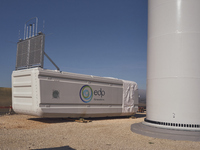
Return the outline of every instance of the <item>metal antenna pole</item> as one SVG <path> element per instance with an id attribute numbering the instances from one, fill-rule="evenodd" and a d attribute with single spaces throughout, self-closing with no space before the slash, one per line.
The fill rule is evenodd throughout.
<path id="1" fill-rule="evenodd" d="M 43 22 L 43 33 L 44 33 L 45 21 L 44 19 Z"/>
<path id="2" fill-rule="evenodd" d="M 57 69 L 59 72 L 60 70 L 60 69 L 53 61 L 44 51 L 44 54 L 49 60 Z"/>
<path id="3" fill-rule="evenodd" d="M 25 30 L 27 30 L 27 24 L 30 20 L 37 19 L 34 21 L 36 21 L 34 26 L 32 27 L 34 28 L 36 25 L 36 29 L 35 32 L 36 30 L 35 35 L 37 35 L 37 30 L 38 22 L 38 18 L 36 17 L 34 17 L 25 22 L 24 29 L 24 40 L 28 38 L 28 33 L 26 32 L 29 32 Z M 33 37 L 34 35 L 35 34 L 32 35 Z M 31 32 L 29 33 L 31 34 Z M 34 30 L 35 29 L 33 29 L 33 30 Z M 34 31 L 33 32 L 34 34 Z M 30 36 L 29 35 L 29 37 L 30 37 Z"/>
<path id="4" fill-rule="evenodd" d="M 33 22 L 33 30 L 32 37 L 34 37 L 34 26 L 35 24 Z"/>
<path id="5" fill-rule="evenodd" d="M 37 34 L 37 30 L 38 22 L 38 18 L 36 17 L 35 16 L 36 20 L 36 36 Z"/>
<path id="6" fill-rule="evenodd" d="M 26 25 L 25 23 L 24 30 L 24 39 L 25 41 L 26 31 Z"/>
<path id="7" fill-rule="evenodd" d="M 28 38 L 28 27 L 27 25 L 26 37 L 27 40 Z"/>
<path id="8" fill-rule="evenodd" d="M 30 26 L 29 31 L 29 38 L 31 38 L 31 28 L 32 24 L 28 25 Z"/>
<path id="9" fill-rule="evenodd" d="M 20 40 L 20 29 L 19 32 L 19 37 L 18 37 Z"/>

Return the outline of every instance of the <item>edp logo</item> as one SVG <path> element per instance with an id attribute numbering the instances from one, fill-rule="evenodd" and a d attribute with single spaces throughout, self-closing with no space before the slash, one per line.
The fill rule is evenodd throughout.
<path id="1" fill-rule="evenodd" d="M 105 94 L 105 92 L 101 87 L 100 90 L 94 90 L 94 93 L 93 90 L 89 85 L 85 85 L 83 86 L 82 86 L 79 92 L 80 99 L 85 103 L 89 103 L 93 98 L 93 96 L 101 96 L 101 99 Z"/>
<path id="2" fill-rule="evenodd" d="M 103 96 L 105 95 L 105 91 L 100 88 L 100 90 L 96 90 L 94 91 L 94 95 L 97 96 L 97 95 L 102 97 Z"/>
<path id="3" fill-rule="evenodd" d="M 84 103 L 88 103 L 92 100 L 93 96 L 93 92 L 92 88 L 88 85 L 84 85 L 80 90 L 79 94 L 80 98 Z"/>

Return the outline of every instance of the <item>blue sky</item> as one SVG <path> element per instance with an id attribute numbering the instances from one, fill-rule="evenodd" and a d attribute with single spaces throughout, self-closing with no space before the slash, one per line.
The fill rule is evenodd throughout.
<path id="1" fill-rule="evenodd" d="M 146 68 L 147 46 L 147 0 L 33 0 L 1 0 L 0 3 L 0 58 L 0 87 L 11 87 L 11 76 L 12 72 L 15 68 L 17 44 L 19 37 L 19 29 L 20 31 L 20 37 L 23 38 L 24 23 L 32 17 L 38 17 L 39 21 L 38 26 L 38 31 L 43 31 L 43 20 L 45 20 L 45 25 L 44 32 L 46 36 L 45 41 L 45 51 L 61 69 L 62 71 L 99 76 L 106 77 L 113 77 L 137 82 L 140 89 L 146 89 Z M 44 68 L 56 70 L 56 69 L 45 57 L 44 62 Z"/>

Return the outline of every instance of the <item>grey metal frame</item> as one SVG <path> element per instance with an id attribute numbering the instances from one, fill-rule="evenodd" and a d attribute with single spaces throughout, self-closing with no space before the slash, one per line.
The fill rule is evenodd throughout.
<path id="1" fill-rule="evenodd" d="M 28 38 L 28 28 L 27 23 L 30 21 L 35 19 L 35 26 L 34 28 L 34 23 L 33 26 L 33 31 L 32 36 L 36 36 L 37 34 L 38 18 L 36 17 L 34 17 L 25 22 L 24 29 L 24 40 Z M 30 29 L 29 35 L 29 39 L 31 36 L 31 27 L 32 25 L 31 25 L 29 31 Z M 34 34 L 34 29 L 35 29 L 35 33 Z"/>

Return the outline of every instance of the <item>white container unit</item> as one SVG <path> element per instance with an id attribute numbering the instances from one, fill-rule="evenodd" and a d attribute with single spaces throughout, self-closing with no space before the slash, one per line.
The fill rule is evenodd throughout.
<path id="1" fill-rule="evenodd" d="M 51 70 L 46 70 L 38 67 L 29 69 L 13 71 L 12 76 L 12 105 L 15 112 L 18 113 L 34 115 L 41 117 L 96 117 L 119 116 L 128 116 L 133 115 L 137 111 L 138 97 L 138 90 L 137 85 L 135 82 L 103 77 L 101 77 L 64 72 L 55 71 Z"/>
<path id="2" fill-rule="evenodd" d="M 200 130 L 200 88 L 200 23 L 200 0 L 148 0 L 148 49 L 147 72 L 147 113 L 146 122 L 150 125 L 166 128 L 180 129 L 185 130 Z"/>

